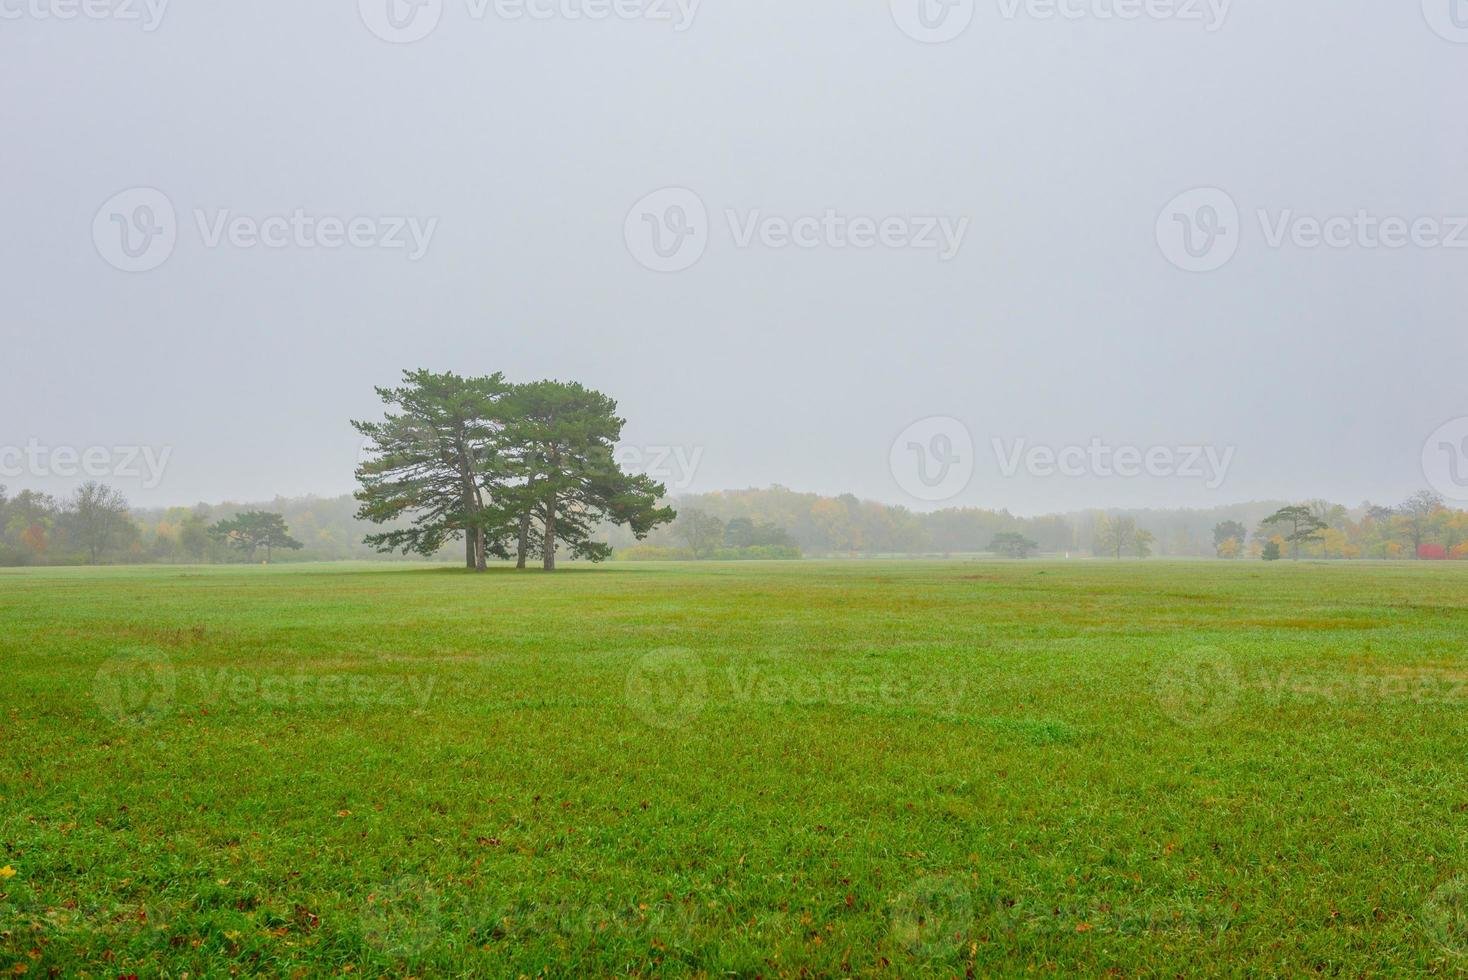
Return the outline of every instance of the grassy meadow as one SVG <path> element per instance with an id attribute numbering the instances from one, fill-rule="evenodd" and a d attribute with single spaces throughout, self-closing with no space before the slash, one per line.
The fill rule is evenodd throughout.
<path id="1" fill-rule="evenodd" d="M 1468 567 L 1441 564 L 1071 563 L 951 561 L 573 567 L 554 575 L 387 565 L 0 570 L 0 971 L 23 976 L 884 975 L 1462 975 L 1468 961 Z"/>

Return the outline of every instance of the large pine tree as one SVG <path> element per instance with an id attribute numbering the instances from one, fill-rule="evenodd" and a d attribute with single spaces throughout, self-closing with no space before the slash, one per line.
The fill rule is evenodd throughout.
<path id="1" fill-rule="evenodd" d="M 433 555 L 449 541 L 464 538 L 467 567 L 483 571 L 489 554 L 508 558 L 509 529 L 495 497 L 507 474 L 501 454 L 500 402 L 511 390 L 502 375 L 466 379 L 452 373 L 439 374 L 422 370 L 405 373 L 403 387 L 376 389 L 384 403 L 394 408 L 382 422 L 353 422 L 354 427 L 368 439 L 372 458 L 358 469 L 359 518 L 383 525 L 411 518 L 410 524 L 367 537 L 366 542 L 380 550 Z"/>
<path id="2" fill-rule="evenodd" d="M 617 403 L 610 397 L 575 383 L 543 381 L 517 386 L 507 403 L 505 444 L 518 480 L 504 499 L 518 521 L 517 561 L 523 569 L 534 546 L 531 533 L 535 531 L 544 569 L 555 569 L 557 547 L 563 543 L 574 557 L 598 562 L 610 556 L 610 546 L 590 539 L 595 527 L 604 520 L 629 527 L 639 539 L 676 516 L 671 508 L 657 506 L 667 489 L 648 477 L 623 473 L 613 454 L 625 423 L 617 414 Z"/>
<path id="3" fill-rule="evenodd" d="M 376 389 L 390 410 L 382 422 L 352 422 L 368 440 L 372 458 L 358 469 L 359 519 L 397 526 L 365 539 L 378 550 L 434 555 L 450 540 L 465 538 L 467 567 L 483 571 L 489 555 L 509 559 L 512 547 L 522 569 L 531 553 L 539 552 L 545 569 L 554 570 L 558 547 L 565 546 L 574 557 L 598 562 L 610 556 L 611 546 L 591 540 L 597 526 L 605 521 L 628 526 L 639 539 L 676 516 L 670 508 L 657 506 L 666 488 L 648 477 L 624 473 L 613 456 L 624 425 L 613 399 L 577 384 L 549 381 L 510 386 L 501 374 L 479 378 L 419 371 L 405 373 L 403 387 Z"/>

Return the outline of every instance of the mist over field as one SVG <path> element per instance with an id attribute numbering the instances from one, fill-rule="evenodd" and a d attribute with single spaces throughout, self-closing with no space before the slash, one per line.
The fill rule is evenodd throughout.
<path id="1" fill-rule="evenodd" d="M 621 14 L 567 2 L 406 4 L 261 2 L 225 9 L 109 2 L 75 13 L 57 0 L 15 0 L 0 26 L 4 201 L 0 446 L 25 449 L 146 447 L 169 459 L 159 480 L 127 469 L 112 481 L 138 507 L 351 493 L 362 441 L 347 423 L 375 410 L 373 391 L 407 367 L 580 380 L 619 399 L 629 447 L 700 457 L 686 492 L 779 486 L 932 510 L 952 503 L 1038 515 L 1096 507 L 1209 507 L 1258 500 L 1398 501 L 1423 486 L 1423 448 L 1440 425 L 1468 414 L 1462 395 L 1467 131 L 1452 109 L 1466 67 L 1451 1 L 1416 3 L 1040 3 L 851 5 L 842 2 L 632 3 Z M 1086 447 L 1097 438 L 1111 451 L 1205 446 L 1232 459 L 1223 475 L 1061 475 L 1008 464 L 1018 453 Z M 955 419 L 972 440 L 972 480 L 938 505 L 893 477 L 890 450 L 912 424 Z M 65 465 L 13 461 L 0 483 L 63 495 L 80 482 Z"/>
<path id="2" fill-rule="evenodd" d="M 0 951 L 3 977 L 764 977 L 1447 977 L 1468 974 L 1468 204 L 1468 0 L 249 0 L 0 0 Z"/>

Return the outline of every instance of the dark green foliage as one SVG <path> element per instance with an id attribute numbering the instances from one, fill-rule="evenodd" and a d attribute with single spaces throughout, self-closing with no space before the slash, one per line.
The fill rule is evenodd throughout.
<path id="1" fill-rule="evenodd" d="M 996 535 L 991 542 L 988 550 L 1008 558 L 1019 559 L 1026 559 L 1039 548 L 1038 543 L 1016 532 L 1004 532 Z"/>
<path id="2" fill-rule="evenodd" d="M 245 555 L 246 560 L 253 561 L 259 549 L 264 548 L 266 552 L 266 563 L 270 562 L 274 549 L 299 550 L 303 548 L 302 543 L 291 537 L 282 514 L 259 511 L 249 511 L 219 522 L 208 529 L 208 536 Z"/>
<path id="3" fill-rule="evenodd" d="M 1282 528 L 1290 532 L 1284 537 L 1292 546 L 1292 556 L 1298 560 L 1300 544 L 1317 539 L 1328 526 L 1306 506 L 1289 506 L 1281 509 L 1263 521 L 1263 528 Z"/>
<path id="4" fill-rule="evenodd" d="M 1219 523 L 1215 528 L 1213 533 L 1215 550 L 1221 553 L 1228 541 L 1236 541 L 1240 549 L 1248 540 L 1248 530 L 1242 522 L 1235 520 L 1229 520 Z"/>
<path id="5" fill-rule="evenodd" d="M 685 508 L 679 515 L 673 526 L 674 531 L 687 547 L 695 560 L 705 558 L 725 541 L 727 534 L 725 526 L 719 518 L 704 511 L 694 508 Z M 752 543 L 753 535 L 753 524 L 749 523 L 748 538 Z M 742 527 L 739 533 L 744 538 Z"/>
<path id="6" fill-rule="evenodd" d="M 410 519 L 411 523 L 366 537 L 367 543 L 382 551 L 434 555 L 450 540 L 466 541 L 466 566 L 484 570 L 488 555 L 506 558 L 510 531 L 497 498 L 507 473 L 500 437 L 503 427 L 501 404 L 511 390 L 502 375 L 467 379 L 452 373 L 405 372 L 403 387 L 376 389 L 384 403 L 395 408 L 379 423 L 354 421 L 353 426 L 367 438 L 371 458 L 358 469 L 360 519 L 383 525 Z"/>
<path id="7" fill-rule="evenodd" d="M 410 522 L 367 537 L 368 543 L 381 550 L 433 555 L 450 540 L 465 539 L 467 567 L 485 570 L 488 556 L 506 559 L 513 553 L 523 568 L 533 548 L 548 569 L 554 569 L 557 551 L 563 546 L 575 558 L 597 561 L 610 557 L 611 545 L 592 539 L 600 524 L 626 525 L 638 539 L 675 516 L 670 508 L 656 506 L 666 489 L 647 477 L 624 474 L 612 455 L 624 425 L 611 398 L 580 385 L 552 381 L 510 386 L 501 374 L 479 378 L 421 371 L 406 373 L 404 387 L 377 390 L 384 402 L 396 409 L 380 423 L 352 422 L 368 440 L 374 458 L 358 469 L 360 518 L 380 524 Z"/>
<path id="8" fill-rule="evenodd" d="M 504 489 L 501 516 L 518 520 L 517 562 L 524 568 L 532 546 L 531 534 L 538 531 L 539 553 L 546 571 L 555 569 L 557 548 L 563 544 L 575 558 L 600 562 L 611 556 L 611 545 L 592 540 L 593 531 L 603 522 L 626 526 L 638 540 L 677 516 L 671 508 L 657 506 L 667 489 L 647 476 L 624 474 L 613 455 L 625 422 L 616 415 L 617 403 L 607 396 L 576 383 L 543 381 L 517 386 L 505 405 L 503 443 L 514 482 Z"/>

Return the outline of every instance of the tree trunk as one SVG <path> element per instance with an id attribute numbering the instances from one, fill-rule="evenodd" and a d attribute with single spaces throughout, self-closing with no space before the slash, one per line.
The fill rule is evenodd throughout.
<path id="1" fill-rule="evenodd" d="M 466 553 L 466 567 L 472 570 L 476 568 L 476 547 L 473 533 L 466 531 L 465 535 Z"/>
<path id="2" fill-rule="evenodd" d="M 552 498 L 547 504 L 545 517 L 543 565 L 545 571 L 554 571 L 556 567 L 555 557 L 556 543 L 555 535 L 556 515 L 556 501 Z"/>
<path id="3" fill-rule="evenodd" d="M 482 573 L 487 570 L 487 562 L 485 542 L 485 535 L 482 528 L 478 528 L 475 532 L 476 552 L 477 550 L 476 563 L 476 571 Z"/>
<path id="4" fill-rule="evenodd" d="M 520 515 L 517 558 L 517 569 L 524 570 L 527 566 L 527 559 L 529 543 L 530 515 L 528 511 Z"/>

